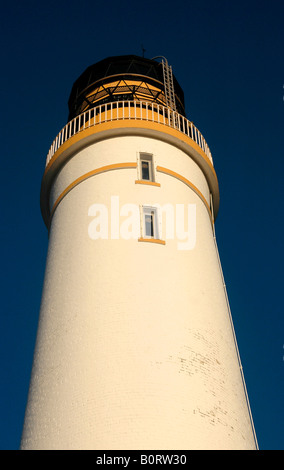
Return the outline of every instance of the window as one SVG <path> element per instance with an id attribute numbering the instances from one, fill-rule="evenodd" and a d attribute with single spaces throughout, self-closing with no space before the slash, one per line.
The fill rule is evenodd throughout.
<path id="1" fill-rule="evenodd" d="M 145 214 L 145 236 L 153 238 L 154 236 L 154 211 L 150 211 L 152 212 L 149 214 Z"/>
<path id="2" fill-rule="evenodd" d="M 141 180 L 148 181 L 154 181 L 153 161 L 153 156 L 149 154 L 140 154 L 140 176 Z"/>
<path id="3" fill-rule="evenodd" d="M 141 209 L 142 226 L 141 227 L 141 235 L 138 241 L 143 242 L 148 242 L 156 244 L 165 245 L 166 243 L 161 237 L 162 231 L 161 220 L 159 220 L 159 208 L 154 206 L 142 206 Z"/>
<path id="4" fill-rule="evenodd" d="M 143 234 L 145 238 L 151 238 L 158 239 L 159 237 L 157 208 L 153 207 L 143 207 L 143 228 L 144 234 Z"/>
<path id="5" fill-rule="evenodd" d="M 142 179 L 145 180 L 150 180 L 150 162 L 148 161 L 141 161 Z"/>

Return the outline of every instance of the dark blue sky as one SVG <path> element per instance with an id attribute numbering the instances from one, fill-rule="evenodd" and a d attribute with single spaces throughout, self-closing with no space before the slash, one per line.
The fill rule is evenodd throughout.
<path id="1" fill-rule="evenodd" d="M 47 232 L 41 217 L 39 205 L 39 195 L 46 154 L 53 139 L 67 121 L 67 103 L 73 82 L 90 65 L 108 56 L 128 54 L 142 55 L 141 43 L 146 50 L 145 56 L 149 58 L 159 55 L 166 56 L 185 93 L 187 115 L 204 135 L 211 149 L 221 191 L 220 211 L 216 224 L 217 239 L 260 449 L 284 449 L 284 361 L 283 278 L 283 195 L 284 53 L 284 3 L 279 1 L 178 1 L 110 2 L 60 0 L 45 2 L 16 0 L 1 8 L 1 203 L 1 259 L 0 398 L 0 449 L 18 449 L 20 440 L 32 363 L 47 248 Z"/>

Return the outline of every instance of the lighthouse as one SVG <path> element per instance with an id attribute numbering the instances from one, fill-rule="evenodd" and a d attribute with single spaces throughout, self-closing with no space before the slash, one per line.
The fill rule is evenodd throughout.
<path id="1" fill-rule="evenodd" d="M 201 132 L 186 115 L 183 91 L 166 59 L 162 56 L 151 59 L 131 55 L 107 58 L 87 68 L 75 82 L 70 93 L 68 122 L 53 140 L 47 156 L 41 189 L 41 212 L 49 234 L 47 259 L 31 379 L 20 449 L 47 450 L 139 450 L 258 449 L 257 442 L 215 236 L 215 222 L 219 208 L 219 186 L 209 146 Z"/>

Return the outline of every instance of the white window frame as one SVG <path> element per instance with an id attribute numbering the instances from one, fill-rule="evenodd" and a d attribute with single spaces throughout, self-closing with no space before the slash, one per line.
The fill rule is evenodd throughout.
<path id="1" fill-rule="evenodd" d="M 143 238 L 150 239 L 160 239 L 159 228 L 159 219 L 158 208 L 154 206 L 142 206 L 142 222 L 143 234 Z M 146 217 L 148 216 L 152 216 L 153 218 L 153 235 L 147 235 L 146 232 Z"/>
<path id="2" fill-rule="evenodd" d="M 139 162 L 140 176 L 140 180 L 144 181 L 155 182 L 154 168 L 153 159 L 153 155 L 151 154 L 141 152 L 139 155 Z M 143 179 L 142 162 L 147 162 L 149 165 L 149 179 Z"/>

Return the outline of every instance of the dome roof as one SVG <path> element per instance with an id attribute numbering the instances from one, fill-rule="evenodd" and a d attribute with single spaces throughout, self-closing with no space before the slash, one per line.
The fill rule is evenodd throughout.
<path id="1" fill-rule="evenodd" d="M 162 63 L 156 60 L 132 55 L 109 57 L 88 67 L 73 84 L 68 103 L 69 111 L 69 121 L 87 109 L 101 104 L 113 101 L 117 101 L 141 99 L 152 101 L 165 105 L 165 95 L 163 71 Z M 177 110 L 180 114 L 185 115 L 183 90 L 181 88 L 175 77 L 173 76 L 176 106 Z"/>

